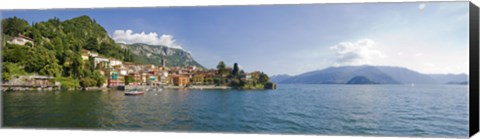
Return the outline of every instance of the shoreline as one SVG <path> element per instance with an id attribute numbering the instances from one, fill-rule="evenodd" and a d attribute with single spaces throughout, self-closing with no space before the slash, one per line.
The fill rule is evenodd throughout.
<path id="1" fill-rule="evenodd" d="M 223 86 L 207 85 L 194 85 L 186 87 L 176 86 L 165 86 L 162 88 L 167 89 L 184 89 L 201 90 L 228 90 L 233 88 L 228 86 Z"/>

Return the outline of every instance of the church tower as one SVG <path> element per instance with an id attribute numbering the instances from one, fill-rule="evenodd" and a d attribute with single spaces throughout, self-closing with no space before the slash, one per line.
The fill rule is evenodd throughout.
<path id="1" fill-rule="evenodd" d="M 162 67 L 166 67 L 166 60 L 164 56 L 162 56 L 161 63 Z"/>

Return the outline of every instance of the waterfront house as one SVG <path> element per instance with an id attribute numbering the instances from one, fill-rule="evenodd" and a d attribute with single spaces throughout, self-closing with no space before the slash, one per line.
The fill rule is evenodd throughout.
<path id="1" fill-rule="evenodd" d="M 149 77 L 147 73 L 143 72 L 142 74 L 141 72 L 141 83 L 143 84 L 147 83 L 147 80 Z"/>
<path id="2" fill-rule="evenodd" d="M 193 75 L 192 82 L 192 84 L 198 84 L 196 85 L 203 84 L 204 84 L 205 74 L 201 73 Z"/>
<path id="3" fill-rule="evenodd" d="M 128 77 L 129 76 L 133 77 L 134 81 L 134 82 L 128 84 L 131 85 L 140 85 L 142 81 L 142 77 L 141 77 L 142 75 L 138 72 L 131 72 L 133 73 L 128 73 Z"/>
<path id="4" fill-rule="evenodd" d="M 172 83 L 169 81 L 171 81 L 169 77 L 169 75 L 168 71 L 162 71 L 158 73 L 158 81 L 162 83 L 163 84 L 167 84 Z"/>
<path id="5" fill-rule="evenodd" d="M 124 84 L 124 76 L 118 74 L 120 73 L 116 71 L 110 71 L 110 76 L 108 76 L 108 87 L 112 87 L 123 86 Z"/>
<path id="6" fill-rule="evenodd" d="M 34 40 L 26 36 L 22 35 L 18 35 L 17 37 L 13 37 L 13 38 L 7 41 L 7 43 L 11 44 L 24 45 L 30 45 L 30 47 L 33 47 L 34 42 L 33 42 Z"/>
<path id="7" fill-rule="evenodd" d="M 188 85 L 190 78 L 189 80 L 188 76 L 182 75 L 176 75 L 174 76 L 173 77 L 173 82 L 175 86 L 179 86 L 183 87 L 187 86 L 187 83 Z"/>

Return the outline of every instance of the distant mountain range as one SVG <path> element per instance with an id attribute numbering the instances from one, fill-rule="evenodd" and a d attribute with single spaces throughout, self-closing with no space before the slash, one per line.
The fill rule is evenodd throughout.
<path id="1" fill-rule="evenodd" d="M 353 66 L 331 67 L 322 70 L 318 70 L 304 73 L 299 75 L 294 76 L 284 75 L 277 75 L 270 77 L 271 81 L 277 83 L 291 83 L 314 84 L 413 84 L 468 84 L 468 75 L 464 74 L 424 74 L 405 68 L 400 67 L 382 66 L 376 66 L 365 65 L 361 66 Z"/>
<path id="2" fill-rule="evenodd" d="M 167 67 L 177 66 L 182 67 L 195 66 L 200 68 L 204 68 L 204 66 L 203 66 L 193 59 L 192 55 L 188 52 L 182 49 L 173 48 L 165 46 L 159 45 L 152 45 L 137 43 L 135 44 L 120 44 L 120 46 L 128 49 L 133 53 L 135 54 L 134 59 L 139 62 L 142 63 L 148 64 L 152 64 L 160 66 L 162 65 L 162 58 L 165 58 L 165 62 Z"/>

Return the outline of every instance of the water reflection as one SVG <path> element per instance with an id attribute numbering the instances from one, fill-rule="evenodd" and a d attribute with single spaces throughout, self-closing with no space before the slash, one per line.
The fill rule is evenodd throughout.
<path id="1" fill-rule="evenodd" d="M 165 89 L 161 91 L 148 91 L 142 96 L 125 96 L 122 91 L 77 91 L 55 92 L 9 92 L 3 93 L 4 111 L 4 126 L 9 127 L 84 128 L 97 129 L 174 131 L 231 132 L 314 134 L 343 135 L 423 136 L 458 137 L 466 137 L 468 133 L 468 86 L 423 86 L 407 87 L 399 85 L 371 85 L 359 86 L 337 85 L 282 85 L 276 90 L 183 90 Z"/>

